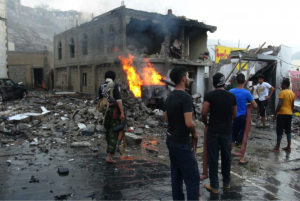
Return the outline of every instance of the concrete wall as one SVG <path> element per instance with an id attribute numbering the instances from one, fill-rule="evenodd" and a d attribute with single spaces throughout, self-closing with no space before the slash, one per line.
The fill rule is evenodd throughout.
<path id="1" fill-rule="evenodd" d="M 16 83 L 23 82 L 23 84 L 26 84 L 26 66 L 9 66 L 8 73 L 9 71 L 9 78 L 13 80 Z"/>
<path id="2" fill-rule="evenodd" d="M 292 63 L 292 48 L 284 45 L 281 45 L 280 47 L 280 51 L 277 56 L 278 60 L 277 58 L 276 78 L 276 86 L 280 86 L 281 82 L 283 79 L 284 78 L 290 77 L 289 72 L 290 70 L 291 72 L 292 68 L 290 64 Z M 275 103 L 277 107 L 278 102 L 278 98 L 277 98 L 280 92 L 280 90 L 279 89 L 275 89 L 276 98 Z M 280 61 L 282 60 L 286 62 L 284 62 Z"/>
<path id="3" fill-rule="evenodd" d="M 115 47 L 117 47 L 120 51 L 123 47 L 123 40 L 122 21 L 122 17 L 120 13 L 115 15 L 110 15 L 106 14 L 102 15 L 95 20 L 84 24 L 75 28 L 71 29 L 59 34 L 54 37 L 54 51 L 55 67 L 62 67 L 80 65 L 99 64 L 97 63 L 105 61 L 109 62 L 112 60 L 117 60 L 118 52 L 113 52 L 109 51 L 108 46 L 108 40 L 111 35 L 110 30 L 111 25 L 114 30 Z M 71 38 L 73 38 L 75 43 L 75 57 L 71 59 L 70 50 L 70 46 Z M 82 50 L 83 46 L 83 35 L 86 34 L 87 38 L 87 44 L 88 50 L 86 55 L 84 55 Z M 62 58 L 60 61 L 58 58 L 58 47 L 60 42 L 62 45 Z M 100 39 L 100 28 L 102 28 L 104 33 L 103 34 L 102 39 Z M 100 47 L 100 42 L 104 42 L 104 52 Z"/>
<path id="4" fill-rule="evenodd" d="M 25 77 L 25 81 L 23 82 L 26 86 L 27 87 L 33 87 L 33 69 L 36 68 L 42 68 L 43 70 L 43 79 L 46 86 L 46 87 L 51 88 L 50 73 L 53 68 L 54 65 L 53 54 L 48 52 L 45 53 L 43 52 L 30 53 L 16 52 L 13 51 L 8 53 L 9 78 L 13 80 L 19 80 L 19 71 L 23 71 L 23 69 L 18 69 L 18 67 L 26 66 L 25 67 L 25 71 L 24 75 Z"/>
<path id="5" fill-rule="evenodd" d="M 56 83 L 55 84 L 60 86 L 61 88 L 66 90 L 67 88 L 67 69 L 65 68 L 59 68 L 61 69 L 56 69 L 57 72 L 56 75 L 57 76 L 55 80 L 56 80 Z"/>
<path id="6" fill-rule="evenodd" d="M 200 54 L 203 54 L 204 52 L 208 52 L 207 45 L 207 34 L 206 32 L 202 32 L 202 33 L 196 30 L 196 31 L 193 32 L 189 34 L 189 59 L 191 60 L 195 60 L 199 58 Z"/>
<path id="7" fill-rule="evenodd" d="M 69 90 L 75 91 L 79 91 L 80 90 L 79 87 L 78 72 L 78 71 L 77 67 L 70 67 L 70 81 Z"/>
<path id="8" fill-rule="evenodd" d="M 6 0 L 0 0 L 0 77 L 7 78 L 7 26 L 6 22 L 7 16 L 7 11 Z"/>

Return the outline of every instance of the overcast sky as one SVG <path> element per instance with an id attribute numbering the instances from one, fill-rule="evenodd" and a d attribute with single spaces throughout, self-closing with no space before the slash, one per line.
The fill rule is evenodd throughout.
<path id="1" fill-rule="evenodd" d="M 231 46 L 234 44 L 238 45 L 238 41 L 241 40 L 241 47 L 246 47 L 249 43 L 254 48 L 266 41 L 268 45 L 278 46 L 282 44 L 293 48 L 293 52 L 300 51 L 300 30 L 299 26 L 300 14 L 300 0 L 229 0 L 225 1 L 221 0 L 125 0 L 126 7 L 134 9 L 165 14 L 168 8 L 172 9 L 174 14 L 178 16 L 184 15 L 188 18 L 195 19 L 199 21 L 203 21 L 210 25 L 217 26 L 217 31 L 214 33 L 209 33 L 209 39 L 220 39 L 221 44 L 225 46 Z M 41 4 L 46 4 L 53 8 L 64 10 L 74 10 L 93 13 L 95 16 L 120 6 L 122 0 L 21 0 L 21 4 L 32 7 Z"/>

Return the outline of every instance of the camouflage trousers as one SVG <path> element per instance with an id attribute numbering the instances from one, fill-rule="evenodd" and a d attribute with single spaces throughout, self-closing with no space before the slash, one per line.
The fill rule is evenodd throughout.
<path id="1" fill-rule="evenodd" d="M 120 115 L 119 112 L 116 112 L 116 107 L 110 107 L 107 112 L 105 119 L 104 125 L 106 132 L 107 149 L 106 152 L 109 153 L 114 154 L 116 149 L 116 146 L 118 141 L 119 131 L 116 132 L 113 130 L 115 126 L 119 125 L 121 124 L 121 120 L 119 119 Z"/>

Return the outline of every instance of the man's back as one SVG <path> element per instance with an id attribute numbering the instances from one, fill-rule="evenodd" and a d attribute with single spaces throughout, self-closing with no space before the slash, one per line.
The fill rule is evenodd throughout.
<path id="1" fill-rule="evenodd" d="M 231 89 L 230 92 L 234 94 L 236 98 L 237 106 L 237 117 L 242 115 L 246 115 L 247 107 L 247 103 L 253 101 L 253 98 L 250 92 L 243 88 L 242 89 L 236 88 L 235 89 Z"/>
<path id="2" fill-rule="evenodd" d="M 236 106 L 236 99 L 234 95 L 234 94 L 224 90 L 215 90 L 211 92 L 210 92 L 205 95 L 204 100 L 210 103 L 210 114 L 208 132 L 212 133 L 225 134 L 231 135 L 232 129 L 232 123 L 233 107 Z"/>
<path id="3" fill-rule="evenodd" d="M 185 124 L 185 122 L 184 113 L 191 112 L 192 112 L 192 101 L 191 96 L 186 93 L 186 92 L 179 90 L 174 90 L 169 96 L 166 101 L 166 109 L 168 120 L 168 133 L 171 134 L 171 140 L 173 140 L 180 143 L 187 144 L 191 141 L 189 137 L 190 133 L 187 128 Z"/>
<path id="4" fill-rule="evenodd" d="M 283 99 L 283 102 L 279 112 L 277 113 L 279 114 L 283 114 L 292 115 L 293 103 L 295 99 L 295 95 L 294 94 L 291 90 L 287 89 L 283 90 L 282 90 L 279 95 L 279 99 Z"/>

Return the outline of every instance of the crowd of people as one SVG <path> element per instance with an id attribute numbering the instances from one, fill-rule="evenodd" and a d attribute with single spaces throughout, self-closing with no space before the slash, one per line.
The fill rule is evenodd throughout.
<path id="1" fill-rule="evenodd" d="M 257 118 L 261 118 L 261 127 L 266 127 L 265 121 L 266 109 L 268 102 L 274 91 L 274 87 L 264 81 L 264 76 L 261 74 L 257 76 L 258 80 L 254 80 L 250 91 L 246 90 L 244 86 L 246 82 L 245 75 L 241 73 L 231 78 L 231 86 L 225 91 L 225 76 L 220 73 L 216 73 L 213 77 L 213 85 L 215 89 L 204 96 L 204 101 L 201 115 L 205 128 L 205 146 L 207 149 L 208 161 L 202 161 L 209 164 L 209 183 L 203 186 L 212 193 L 218 193 L 219 188 L 218 167 L 219 153 L 221 153 L 221 171 L 223 179 L 223 189 L 230 189 L 231 179 L 230 171 L 231 169 L 231 158 L 233 154 L 232 150 L 235 145 L 239 147 L 245 140 L 244 134 L 248 135 L 249 129 L 246 125 L 251 123 L 251 110 L 248 110 L 249 107 L 257 108 Z M 196 130 L 193 119 L 193 104 L 191 96 L 185 91 L 188 87 L 190 82 L 189 75 L 187 68 L 178 66 L 172 69 L 170 75 L 170 79 L 175 83 L 175 89 L 171 92 L 166 100 L 164 108 L 165 114 L 165 119 L 168 124 L 166 143 L 169 153 L 171 168 L 172 196 L 174 200 L 184 200 L 185 196 L 183 190 L 183 181 L 186 185 L 187 197 L 188 200 L 197 200 L 201 197 L 200 184 L 200 180 L 205 179 L 207 175 L 200 177 L 198 163 L 196 159 L 195 148 L 191 142 L 197 142 L 199 136 Z M 105 73 L 105 81 L 99 88 L 99 102 L 97 109 L 104 113 L 103 124 L 106 130 L 107 152 L 106 163 L 116 163 L 113 159 L 118 141 L 119 131 L 114 128 L 125 121 L 125 117 L 118 85 L 114 83 L 116 75 L 112 70 Z M 271 151 L 280 152 L 280 144 L 285 130 L 288 144 L 283 150 L 289 152 L 291 151 L 291 124 L 295 97 L 293 92 L 289 89 L 290 83 L 289 79 L 283 79 L 277 107 L 273 119 L 277 121 L 276 134 L 277 132 L 277 144 Z M 244 165 L 249 162 L 245 160 L 244 153 L 240 155 L 239 165 Z"/>
<path id="2" fill-rule="evenodd" d="M 244 86 L 246 82 L 245 75 L 241 73 L 235 76 L 231 80 L 230 91 L 225 90 L 225 76 L 220 73 L 216 73 L 213 77 L 213 85 L 215 89 L 204 96 L 204 101 L 201 116 L 207 132 L 207 137 L 206 141 L 207 145 L 209 173 L 209 183 L 203 186 L 212 193 L 218 193 L 219 189 L 218 167 L 219 153 L 221 153 L 221 171 L 223 179 L 223 189 L 230 189 L 231 179 L 230 175 L 232 151 L 234 145 L 239 145 L 245 142 L 244 132 L 247 136 L 250 128 L 246 125 L 251 123 L 251 109 L 248 110 L 249 107 L 257 108 L 257 118 L 261 118 L 261 122 L 260 127 L 266 127 L 265 119 L 268 102 L 274 91 L 274 87 L 264 81 L 264 75 L 261 74 L 257 76 L 258 80 L 254 80 L 250 91 L 246 90 Z M 166 143 L 169 150 L 169 154 L 171 165 L 171 172 L 172 194 L 174 200 L 184 200 L 183 180 L 186 186 L 187 200 L 197 200 L 201 198 L 200 183 L 200 177 L 196 158 L 190 137 L 196 142 L 199 138 L 194 125 L 192 117 L 192 98 L 185 92 L 185 88 L 189 85 L 189 76 L 187 68 L 183 67 L 174 67 L 170 74 L 170 78 L 176 85 L 175 89 L 171 92 L 166 101 L 165 108 L 165 118 L 168 123 L 168 127 Z M 291 123 L 295 97 L 292 91 L 289 89 L 290 83 L 289 79 L 283 79 L 281 86 L 282 90 L 279 94 L 278 104 L 275 112 L 273 120 L 277 120 L 276 132 L 277 134 L 277 145 L 270 151 L 279 152 L 280 144 L 284 130 L 286 132 L 288 145 L 283 150 L 289 152 L 291 151 Z M 239 162 L 240 166 L 248 163 L 242 153 Z"/>

